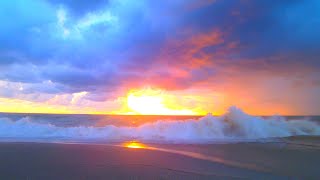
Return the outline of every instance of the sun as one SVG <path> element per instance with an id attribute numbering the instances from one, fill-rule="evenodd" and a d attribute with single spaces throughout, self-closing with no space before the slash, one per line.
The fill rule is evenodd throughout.
<path id="1" fill-rule="evenodd" d="M 166 104 L 166 99 L 169 98 L 163 91 L 159 90 L 148 89 L 145 89 L 141 90 L 137 90 L 129 92 L 127 98 L 127 104 L 129 108 L 137 114 L 146 115 L 193 115 L 196 113 L 191 110 L 178 108 L 171 109 L 173 108 L 168 108 L 168 104 Z M 174 105 L 170 104 L 170 107 L 174 107 Z"/>

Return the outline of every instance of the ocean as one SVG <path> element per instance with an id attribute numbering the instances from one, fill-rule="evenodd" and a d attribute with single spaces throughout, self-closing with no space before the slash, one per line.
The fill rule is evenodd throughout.
<path id="1" fill-rule="evenodd" d="M 40 141 L 51 142 L 84 142 L 88 143 L 93 142 L 103 143 L 129 141 L 133 140 L 152 143 L 172 143 L 207 144 L 220 142 L 257 141 L 263 141 L 286 137 L 299 136 L 316 136 L 320 135 L 320 116 L 251 116 L 234 107 L 230 109 L 227 113 L 221 116 L 213 116 L 209 114 L 205 116 L 167 116 L 145 115 L 71 115 L 49 114 L 26 114 L 4 113 L 0 113 L 0 141 L 21 141 L 36 142 Z"/>
<path id="2" fill-rule="evenodd" d="M 0 113 L 0 177 L 4 179 L 121 179 L 320 179 L 318 168 L 320 161 L 320 116 L 251 116 L 236 108 L 231 108 L 227 113 L 221 116 L 213 116 L 209 114 L 205 116 L 168 116 L 116 115 L 77 115 Z"/>

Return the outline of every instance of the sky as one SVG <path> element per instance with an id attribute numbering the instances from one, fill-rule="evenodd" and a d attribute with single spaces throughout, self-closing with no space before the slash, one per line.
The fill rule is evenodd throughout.
<path id="1" fill-rule="evenodd" d="M 12 0 L 0 2 L 0 112 L 69 113 L 147 114 L 221 114 L 230 106 L 236 106 L 251 114 L 264 115 L 280 114 L 289 115 L 320 115 L 320 0 L 283 0 L 279 1 L 261 0 L 165 0 L 161 1 L 143 0 Z"/>

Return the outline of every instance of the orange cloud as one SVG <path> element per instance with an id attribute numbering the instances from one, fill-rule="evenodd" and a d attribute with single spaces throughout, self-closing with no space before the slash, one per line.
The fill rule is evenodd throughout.
<path id="1" fill-rule="evenodd" d="M 202 51 L 203 48 L 220 44 L 224 42 L 220 35 L 222 34 L 215 30 L 205 34 L 200 34 L 194 35 L 184 40 L 173 40 L 169 41 L 167 45 L 162 49 L 162 52 L 159 57 L 162 60 L 159 62 L 163 62 L 168 63 L 165 65 L 177 65 L 191 69 L 195 68 L 199 68 L 212 63 L 211 59 L 213 54 L 209 54 Z"/>

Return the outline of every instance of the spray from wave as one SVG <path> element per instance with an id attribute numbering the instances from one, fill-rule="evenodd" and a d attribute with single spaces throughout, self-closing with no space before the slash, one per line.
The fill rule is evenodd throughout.
<path id="1" fill-rule="evenodd" d="M 302 135 L 320 135 L 320 126 L 318 123 L 304 119 L 288 120 L 283 117 L 277 116 L 266 118 L 251 116 L 245 113 L 241 110 L 235 107 L 231 107 L 226 114 L 218 117 L 210 115 L 205 116 L 199 119 L 168 121 L 161 120 L 151 123 L 147 123 L 137 127 L 118 127 L 113 125 L 109 125 L 102 127 L 88 127 L 84 126 L 70 127 L 61 127 L 53 125 L 49 123 L 45 124 L 32 122 L 29 118 L 23 118 L 17 121 L 13 121 L 9 119 L 0 119 L 0 137 L 2 140 L 17 141 L 23 140 L 28 141 L 45 140 L 62 141 L 66 140 L 77 141 L 88 141 L 92 140 L 109 142 L 110 141 L 119 141 L 136 140 L 154 142 L 169 142 L 198 143 L 211 142 L 216 140 L 220 141 L 237 140 L 256 140 L 264 138 L 284 137 Z"/>

